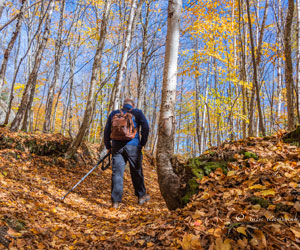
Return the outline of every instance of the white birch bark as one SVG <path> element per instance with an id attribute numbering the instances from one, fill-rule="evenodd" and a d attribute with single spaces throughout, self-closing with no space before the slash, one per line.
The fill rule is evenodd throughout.
<path id="1" fill-rule="evenodd" d="M 207 104 L 208 96 L 209 81 L 210 67 L 210 61 L 208 64 L 208 69 L 206 77 L 206 81 L 205 94 L 205 98 L 203 106 L 202 118 L 201 127 L 201 133 L 200 150 L 200 154 L 202 154 L 203 153 L 205 149 L 205 145 L 206 143 L 204 139 L 205 135 L 205 131 L 206 115 L 207 111 L 208 113 L 206 102 Z"/>
<path id="2" fill-rule="evenodd" d="M 120 98 L 121 86 L 123 79 L 124 74 L 126 71 L 126 65 L 130 46 L 131 42 L 132 34 L 133 27 L 134 21 L 134 17 L 136 12 L 137 6 L 137 0 L 132 0 L 132 3 L 131 7 L 128 21 L 125 35 L 125 39 L 123 49 L 123 51 L 117 74 L 112 92 L 112 95 L 110 100 L 109 111 L 113 109 L 119 109 L 120 105 Z"/>
<path id="3" fill-rule="evenodd" d="M 43 128 L 43 132 L 46 133 L 50 131 L 51 119 L 52 109 L 54 96 L 54 92 L 59 78 L 60 65 L 60 61 L 62 56 L 62 51 L 63 53 L 62 46 L 63 45 L 62 38 L 63 24 L 64 18 L 65 0 L 62 0 L 61 6 L 60 15 L 59 25 L 57 38 L 55 42 L 55 58 L 54 75 L 50 86 L 48 92 L 46 106 L 45 116 Z"/>
<path id="4" fill-rule="evenodd" d="M 142 51 L 142 57 L 140 74 L 138 86 L 138 97 L 137 108 L 142 110 L 145 103 L 146 85 L 147 65 L 146 63 L 148 54 L 148 29 L 149 21 L 150 5 L 151 4 L 147 3 L 147 10 L 145 19 L 145 23 L 143 25 L 143 32 Z"/>
<path id="5" fill-rule="evenodd" d="M 49 8 L 47 17 L 45 21 L 45 29 L 43 34 L 41 43 L 38 46 L 38 48 L 35 55 L 35 59 L 33 68 L 30 74 L 25 87 L 22 98 L 21 103 L 19 106 L 18 111 L 15 118 L 12 123 L 10 129 L 11 131 L 15 131 L 19 130 L 20 125 L 23 120 L 27 110 L 29 110 L 31 107 L 32 102 L 30 96 L 32 96 L 31 88 L 33 92 L 35 91 L 36 81 L 38 76 L 38 72 L 40 67 L 41 62 L 43 53 L 47 43 L 50 33 L 49 25 L 50 25 L 52 15 L 55 3 L 55 1 L 53 0 L 49 3 Z"/>
<path id="6" fill-rule="evenodd" d="M 22 0 L 22 1 L 19 14 L 18 15 L 16 26 L 9 43 L 4 53 L 4 59 L 3 59 L 0 71 L 0 94 L 2 90 L 5 80 L 5 77 L 7 65 L 11 50 L 12 50 L 19 33 L 21 28 L 23 15 L 24 13 L 24 9 L 26 0 Z"/>
<path id="7" fill-rule="evenodd" d="M 181 0 L 169 0 L 168 9 L 168 25 L 166 41 L 165 62 L 164 66 L 162 96 L 160 113 L 158 134 L 157 151 L 156 155 L 157 157 L 157 165 L 158 179 L 161 193 L 167 205 L 170 210 L 177 209 L 180 205 L 179 196 L 178 192 L 180 187 L 180 182 L 178 177 L 173 171 L 171 159 L 173 155 L 174 145 L 175 119 L 176 83 L 177 85 L 177 67 L 180 31 L 180 25 L 182 2 Z"/>
<path id="8" fill-rule="evenodd" d="M 91 121 L 96 95 L 96 84 L 99 78 L 99 68 L 102 58 L 106 37 L 108 20 L 111 3 L 111 0 L 106 0 L 105 4 L 102 21 L 101 22 L 101 26 L 100 37 L 98 42 L 97 49 L 93 65 L 92 73 L 89 90 L 87 103 L 85 111 L 83 120 L 78 133 L 72 142 L 65 155 L 66 158 L 69 158 L 73 156 L 82 142 L 84 136 L 89 128 Z"/>

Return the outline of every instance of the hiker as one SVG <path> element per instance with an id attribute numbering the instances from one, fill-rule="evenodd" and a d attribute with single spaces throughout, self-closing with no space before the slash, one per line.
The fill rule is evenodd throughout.
<path id="1" fill-rule="evenodd" d="M 142 148 L 146 143 L 148 138 L 149 130 L 148 122 L 141 110 L 134 108 L 135 104 L 133 100 L 129 98 L 124 100 L 123 109 L 112 111 L 108 118 L 104 132 L 104 142 L 107 150 L 111 150 L 112 156 L 112 183 L 111 192 L 112 208 L 118 208 L 122 199 L 123 187 L 123 177 L 126 163 L 129 162 L 131 178 L 135 190 L 135 194 L 138 198 L 138 204 L 141 205 L 150 200 L 150 196 L 146 192 L 142 167 Z"/>

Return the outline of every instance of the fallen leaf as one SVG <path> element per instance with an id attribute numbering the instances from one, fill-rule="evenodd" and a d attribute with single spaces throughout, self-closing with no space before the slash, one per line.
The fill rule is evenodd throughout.
<path id="1" fill-rule="evenodd" d="M 248 187 L 252 190 L 253 189 L 266 189 L 266 187 L 262 185 L 258 184 L 256 185 L 255 185 Z"/>
<path id="2" fill-rule="evenodd" d="M 242 238 L 244 239 L 239 239 L 237 242 L 240 247 L 245 248 L 246 248 L 246 247 L 248 244 L 247 238 Z"/>
<path id="3" fill-rule="evenodd" d="M 270 219 L 274 218 L 273 212 L 272 214 L 270 211 L 266 210 L 264 214 L 264 216 L 265 216 L 267 220 L 272 220 Z"/>
<path id="4" fill-rule="evenodd" d="M 281 225 L 279 224 L 271 224 L 270 226 L 272 227 L 272 231 L 276 233 L 280 233 L 281 229 Z"/>
<path id="5" fill-rule="evenodd" d="M 230 250 L 231 248 L 231 240 L 229 239 L 225 239 L 223 242 L 222 238 L 217 238 L 215 242 L 215 246 L 214 250 Z"/>
<path id="6" fill-rule="evenodd" d="M 294 182 L 290 182 L 289 185 L 290 187 L 297 188 L 298 186 L 298 184 Z"/>
<path id="7" fill-rule="evenodd" d="M 296 210 L 296 211 L 300 212 L 300 203 L 298 200 L 296 203 L 295 201 L 294 207 Z"/>
<path id="8" fill-rule="evenodd" d="M 229 171 L 227 174 L 228 177 L 235 175 L 235 171 Z"/>
<path id="9" fill-rule="evenodd" d="M 257 205 L 254 205 L 251 207 L 255 210 L 260 210 L 261 209 L 261 205 L 259 204 L 255 204 Z"/>
<path id="10" fill-rule="evenodd" d="M 209 193 L 206 192 L 205 191 L 201 197 L 201 199 L 205 199 L 205 200 L 209 198 L 210 197 Z"/>
<path id="11" fill-rule="evenodd" d="M 147 245 L 147 247 L 151 247 L 155 244 L 152 242 L 148 242 Z"/>
<path id="12" fill-rule="evenodd" d="M 212 228 L 208 230 L 208 233 L 215 236 L 216 237 L 221 237 L 222 235 L 222 229 L 220 228 Z"/>
<path id="13" fill-rule="evenodd" d="M 142 245 L 140 246 L 144 245 L 145 241 L 146 240 L 139 240 L 137 241 L 139 245 Z"/>
<path id="14" fill-rule="evenodd" d="M 290 229 L 294 234 L 296 238 L 300 238 L 300 229 L 293 227 L 290 228 Z"/>
<path id="15" fill-rule="evenodd" d="M 11 236 L 16 238 L 17 237 L 21 237 L 22 235 L 22 233 L 17 232 L 11 228 L 9 228 L 7 232 L 7 234 L 9 234 Z"/>
<path id="16" fill-rule="evenodd" d="M 238 232 L 246 236 L 247 236 L 246 229 L 245 227 L 238 227 L 237 229 L 237 233 Z"/>
<path id="17" fill-rule="evenodd" d="M 271 196 L 275 195 L 275 191 L 272 189 L 267 189 L 269 190 L 264 190 L 259 193 L 264 196 L 273 195 Z"/>
<path id="18" fill-rule="evenodd" d="M 193 213 L 192 217 L 194 220 L 199 218 L 205 216 L 205 213 L 199 210 L 196 210 L 194 214 Z"/>
<path id="19" fill-rule="evenodd" d="M 257 229 L 253 231 L 255 232 L 254 233 L 256 238 L 260 243 L 261 244 L 265 247 L 267 247 L 267 244 L 265 236 L 261 230 Z"/>
<path id="20" fill-rule="evenodd" d="M 202 225 L 203 222 L 201 220 L 197 220 L 194 222 L 194 226 L 198 226 Z"/>
<path id="21" fill-rule="evenodd" d="M 190 234 L 185 234 L 181 243 L 181 245 L 184 250 L 203 249 L 199 240 L 199 236 L 197 236 Z"/>

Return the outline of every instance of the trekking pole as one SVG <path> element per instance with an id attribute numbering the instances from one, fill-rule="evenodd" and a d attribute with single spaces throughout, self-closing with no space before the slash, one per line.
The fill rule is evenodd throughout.
<path id="1" fill-rule="evenodd" d="M 81 183 L 85 180 L 87 176 L 91 174 L 100 164 L 102 161 L 102 166 L 101 168 L 103 171 L 107 169 L 110 165 L 110 159 L 109 155 L 110 156 L 111 153 L 110 152 L 106 154 L 103 158 L 99 160 L 95 166 L 78 182 L 60 199 L 63 200 L 64 200 L 66 196 L 70 193 Z M 104 161 L 108 156 L 109 158 L 109 161 L 108 164 L 104 165 Z"/>

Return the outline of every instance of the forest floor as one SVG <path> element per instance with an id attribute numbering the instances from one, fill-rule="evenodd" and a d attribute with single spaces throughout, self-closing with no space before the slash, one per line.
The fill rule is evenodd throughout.
<path id="1" fill-rule="evenodd" d="M 6 128 L 0 128 L 0 249 L 153 249 L 209 249 L 213 250 L 246 249 L 300 249 L 300 148 L 283 143 L 280 139 L 281 135 L 265 138 L 250 138 L 232 143 L 224 143 L 221 147 L 212 149 L 206 153 L 223 157 L 224 152 L 232 152 L 235 160 L 228 163 L 229 171 L 225 174 L 219 169 L 199 180 L 199 191 L 185 208 L 170 212 L 166 207 L 159 190 L 155 168 L 149 155 L 144 155 L 144 174 L 147 191 L 151 196 L 151 200 L 143 206 L 138 205 L 133 190 L 128 168 L 125 169 L 123 203 L 119 209 L 111 208 L 110 196 L 111 168 L 103 172 L 98 168 L 72 193 L 62 202 L 61 197 L 91 168 L 96 159 L 96 154 L 89 155 L 95 148 L 88 153 L 86 149 L 81 149 L 78 160 L 65 160 L 60 152 L 67 144 L 68 140 L 60 135 L 42 134 L 10 133 Z M 246 157 L 242 154 L 245 150 L 253 152 L 257 157 Z"/>

